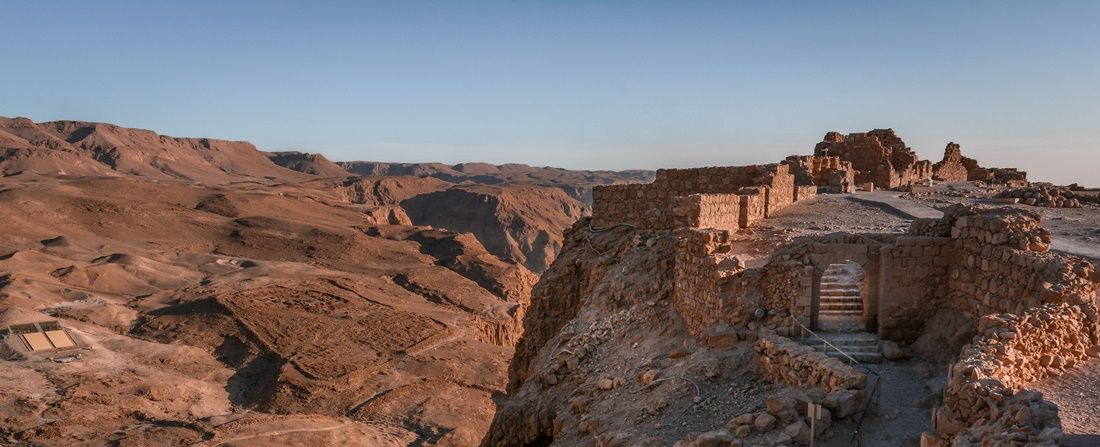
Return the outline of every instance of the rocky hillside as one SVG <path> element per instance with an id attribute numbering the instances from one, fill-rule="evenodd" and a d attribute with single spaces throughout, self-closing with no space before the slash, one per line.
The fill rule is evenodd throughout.
<path id="1" fill-rule="evenodd" d="M 489 254 L 473 236 L 424 227 L 365 224 L 362 209 L 300 185 L 244 184 L 212 187 L 125 176 L 24 182 L 0 178 L 0 212 L 9 217 L 0 225 L 0 326 L 58 320 L 84 349 L 65 363 L 47 361 L 4 340 L 0 376 L 15 379 L 0 382 L 0 443 L 7 445 L 106 445 L 126 440 L 122 445 L 214 443 L 242 437 L 264 437 L 277 430 L 302 430 L 302 446 L 347 439 L 338 445 L 477 444 L 496 408 L 491 396 L 506 389 L 506 372 L 535 275 L 522 266 Z"/>
<path id="2" fill-rule="evenodd" d="M 321 154 L 317 154 L 292 151 L 286 151 L 282 152 L 268 152 L 267 155 L 271 161 L 277 165 L 303 173 L 325 177 L 342 177 L 350 175 L 343 168 L 330 161 Z"/>
<path id="3" fill-rule="evenodd" d="M 156 179 L 175 179 L 213 184 L 252 179 L 300 180 L 306 178 L 304 174 L 276 165 L 250 143 L 202 138 L 180 138 L 164 136 L 147 130 L 125 128 L 110 124 L 73 121 L 60 121 L 36 123 L 24 118 L 0 118 L 0 171 L 6 176 L 21 175 L 63 175 L 76 176 L 99 175 L 134 175 Z"/>
<path id="4" fill-rule="evenodd" d="M 652 181 L 655 172 L 646 170 L 604 171 L 570 170 L 550 167 L 534 167 L 522 164 L 493 165 L 486 163 L 467 163 L 452 165 L 437 163 L 396 163 L 353 161 L 337 163 L 352 173 L 362 175 L 406 175 L 438 178 L 452 183 L 469 182 L 492 185 L 507 184 L 530 184 L 560 188 L 572 197 L 586 204 L 591 204 L 591 186 L 624 183 L 640 183 Z"/>
<path id="5" fill-rule="evenodd" d="M 562 230 L 581 217 L 581 204 L 558 189 L 527 185 L 458 185 L 444 190 L 415 196 L 401 201 L 401 207 L 405 210 L 413 224 L 426 225 L 458 232 L 469 232 L 475 235 L 490 252 L 506 260 L 513 260 L 536 272 L 545 271 L 562 248 Z"/>

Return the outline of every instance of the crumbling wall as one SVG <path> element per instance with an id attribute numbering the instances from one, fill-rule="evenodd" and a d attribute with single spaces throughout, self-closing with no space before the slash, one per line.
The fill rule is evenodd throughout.
<path id="1" fill-rule="evenodd" d="M 738 191 L 740 197 L 739 212 L 739 224 L 741 228 L 746 228 L 765 218 L 766 214 L 766 203 L 767 197 L 765 188 L 759 187 L 753 188 L 745 188 Z"/>
<path id="2" fill-rule="evenodd" d="M 948 439 L 955 445 L 1006 445 L 1017 438 L 1052 445 L 1061 431 L 1056 405 L 1044 400 L 1039 392 L 1020 391 L 1029 383 L 1054 375 L 1059 375 L 1083 362 L 1087 357 L 1100 355 L 1100 320 L 1095 303 L 1080 305 L 1061 303 L 1032 308 L 1021 314 L 994 314 L 983 317 L 978 324 L 979 335 L 973 343 L 963 348 L 959 361 L 951 367 L 944 393 L 943 404 L 933 411 L 935 433 L 925 436 L 937 439 L 945 446 Z"/>
<path id="3" fill-rule="evenodd" d="M 818 187 L 813 185 L 806 185 L 802 186 L 798 186 L 794 187 L 795 197 L 795 202 L 806 200 L 815 197 L 817 194 Z"/>
<path id="4" fill-rule="evenodd" d="M 681 228 L 674 232 L 676 243 L 674 270 L 673 305 L 683 319 L 691 335 L 697 335 L 706 327 L 720 320 L 723 313 L 721 280 L 740 268 L 736 258 L 730 257 L 729 233 L 725 231 L 689 228 Z"/>
<path id="5" fill-rule="evenodd" d="M 813 185 L 823 188 L 827 193 L 854 193 L 855 177 L 855 170 L 851 163 L 835 156 L 821 156 L 809 155 L 807 156 L 791 156 L 781 162 L 790 166 L 789 170 L 795 177 L 795 184 L 800 186 Z"/>
<path id="6" fill-rule="evenodd" d="M 878 188 L 897 188 L 910 185 L 932 175 L 932 163 L 926 160 L 919 160 L 914 152 L 890 129 L 876 129 L 866 133 L 855 133 L 844 135 L 837 132 L 829 132 L 815 148 L 815 156 L 836 156 L 845 161 L 850 162 L 856 171 L 855 178 L 856 184 L 872 183 Z"/>
<path id="7" fill-rule="evenodd" d="M 865 390 L 867 383 L 867 377 L 865 373 L 838 360 L 788 338 L 772 334 L 760 335 L 754 345 L 755 360 L 761 375 L 774 383 L 784 383 L 804 389 L 820 388 L 828 392 L 839 390 Z"/>
<path id="8" fill-rule="evenodd" d="M 1038 183 L 1027 187 L 1010 188 L 998 193 L 995 197 L 1003 200 L 1008 198 L 1007 203 L 1020 203 L 1033 206 L 1060 208 L 1078 208 L 1082 206 L 1082 201 L 1095 202 L 1095 197 L 1073 191 L 1067 187 L 1054 186 L 1050 184 Z"/>
<path id="9" fill-rule="evenodd" d="M 654 182 L 649 184 L 612 185 L 593 187 L 593 204 L 592 213 L 594 226 L 603 227 L 623 223 L 632 223 L 646 229 L 674 229 L 702 219 L 708 221 L 717 228 L 728 228 L 728 222 L 715 219 L 713 214 L 705 215 L 711 210 L 728 210 L 741 217 L 739 224 L 745 226 L 774 213 L 794 203 L 796 198 L 794 177 L 786 164 L 773 164 L 733 167 L 714 167 L 683 169 L 658 169 Z M 730 195 L 751 195 L 749 199 L 738 199 L 736 210 Z M 688 197 L 698 194 L 705 196 L 697 199 Z"/>
<path id="10" fill-rule="evenodd" d="M 933 167 L 933 179 L 941 181 L 959 182 L 968 180 L 968 172 L 963 163 L 964 156 L 962 156 L 960 146 L 953 142 L 949 142 L 946 147 L 943 160 L 937 163 Z"/>
<path id="11" fill-rule="evenodd" d="M 1026 171 L 1021 171 L 1015 168 L 997 168 L 993 167 L 987 168 L 980 167 L 969 171 L 970 180 L 979 180 L 994 184 L 1004 184 L 1013 187 L 1024 187 L 1029 184 Z"/>
<path id="12" fill-rule="evenodd" d="M 919 336 L 926 321 L 939 309 L 948 294 L 948 270 L 954 259 L 950 238 L 922 237 L 899 237 L 894 244 L 881 247 L 881 275 L 877 284 L 881 287 L 877 310 L 877 331 L 880 337 L 895 340 L 913 340 Z"/>
<path id="13" fill-rule="evenodd" d="M 1077 304 L 1093 299 L 1099 279 L 1091 263 L 1075 257 L 1048 253 L 1050 241 L 1049 232 L 1040 227 L 1039 216 L 1033 212 L 1011 208 L 986 209 L 957 205 L 945 210 L 945 220 L 951 223 L 952 244 L 958 257 L 949 270 L 949 304 L 964 315 L 974 318 L 993 313 L 1021 313 L 1025 310 L 1046 303 L 1068 302 Z"/>

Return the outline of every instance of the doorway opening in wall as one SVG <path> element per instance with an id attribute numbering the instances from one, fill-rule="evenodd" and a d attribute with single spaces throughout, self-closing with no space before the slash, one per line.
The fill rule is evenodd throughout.
<path id="1" fill-rule="evenodd" d="M 864 270 L 860 265 L 851 261 L 844 263 L 830 264 L 823 272 L 819 286 L 819 302 L 817 307 L 818 313 L 816 320 L 818 329 L 829 331 L 852 332 L 864 330 L 864 324 L 862 320 L 863 310 L 864 278 Z"/>

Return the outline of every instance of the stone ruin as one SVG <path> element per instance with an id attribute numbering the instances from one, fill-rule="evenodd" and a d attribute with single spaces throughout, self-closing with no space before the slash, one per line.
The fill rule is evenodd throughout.
<path id="1" fill-rule="evenodd" d="M 999 201 L 1012 204 L 1019 203 L 1040 207 L 1063 208 L 1080 208 L 1082 204 L 1088 202 L 1100 204 L 1100 196 L 1075 191 L 1069 187 L 1054 186 L 1048 183 L 1038 183 L 1027 187 L 1011 188 L 999 193 L 994 197 Z"/>
<path id="2" fill-rule="evenodd" d="M 1014 187 L 1027 185 L 1027 173 L 1013 168 L 982 168 L 976 160 L 962 155 L 960 146 L 956 143 L 951 142 L 946 146 L 943 160 L 933 165 L 933 180 L 952 182 L 971 181 L 979 181 L 998 184 L 1004 184 Z"/>
<path id="3" fill-rule="evenodd" d="M 774 253 L 763 267 L 747 269 L 731 255 L 730 235 L 818 192 L 849 193 L 856 184 L 870 183 L 889 188 L 903 188 L 930 177 L 944 181 L 1026 182 L 1026 173 L 1013 169 L 981 168 L 975 160 L 962 156 L 958 144 L 948 143 L 943 161 L 936 164 L 921 160 L 889 129 L 845 135 L 830 131 L 811 156 L 793 156 L 776 165 L 659 170 L 652 184 L 595 187 L 592 223 L 597 226 L 634 225 L 639 229 L 671 231 L 676 242 L 673 269 L 672 303 L 692 335 L 699 337 L 716 325 L 768 328 L 753 345 L 759 370 L 775 382 L 865 397 L 868 378 L 857 369 L 783 336 L 793 334 L 792 320 L 815 329 L 833 317 L 894 342 L 916 341 L 936 313 L 944 308 L 966 319 L 981 335 L 961 350 L 960 359 L 951 368 L 942 406 L 934 411 L 934 431 L 922 435 L 922 446 L 990 445 L 1022 439 L 1051 444 L 1059 436 L 1057 411 L 1037 393 L 1022 391 L 1027 383 L 1073 368 L 1087 357 L 1100 355 L 1100 318 L 1096 309 L 1096 292 L 1100 287 L 1100 274 L 1088 260 L 1049 252 L 1050 237 L 1035 213 L 1019 209 L 955 205 L 946 209 L 942 219 L 915 219 L 907 234 L 836 234 L 798 239 Z M 854 285 L 833 285 L 841 275 L 855 280 Z M 1073 192 L 1058 190 L 1064 198 Z"/>
<path id="4" fill-rule="evenodd" d="M 916 154 L 890 129 L 876 129 L 865 133 L 853 133 L 846 135 L 836 132 L 828 132 L 821 143 L 817 144 L 814 151 L 816 156 L 836 156 L 851 163 L 855 170 L 855 181 L 861 185 L 870 183 L 879 188 L 893 189 L 912 185 L 932 175 L 932 163 L 926 160 L 919 160 Z"/>
<path id="5" fill-rule="evenodd" d="M 1072 256 L 1050 253 L 1050 234 L 1039 226 L 1039 215 L 1025 210 L 954 205 L 939 219 L 916 219 L 907 234 L 837 234 L 799 239 L 773 254 L 765 267 L 731 270 L 721 261 L 729 250 L 725 229 L 679 229 L 672 302 L 694 335 L 716 324 L 746 325 L 757 324 L 777 328 L 779 335 L 761 335 L 755 346 L 759 371 L 776 381 L 804 388 L 866 393 L 867 379 L 861 371 L 780 335 L 795 333 L 789 322 L 792 318 L 809 327 L 819 327 L 827 311 L 822 278 L 838 264 L 855 265 L 863 271 L 859 309 L 852 317 L 868 331 L 888 340 L 911 342 L 917 340 L 938 310 L 947 309 L 971 322 L 981 335 L 961 351 L 960 360 L 951 368 L 942 406 L 934 411 L 935 432 L 923 434 L 923 446 L 968 445 L 1017 439 L 1052 440 L 1057 439 L 1057 411 L 1039 395 L 1021 390 L 1029 382 L 1073 368 L 1089 356 L 1100 356 L 1100 320 L 1096 308 L 1096 292 L 1100 287 L 1100 272 L 1089 262 Z"/>

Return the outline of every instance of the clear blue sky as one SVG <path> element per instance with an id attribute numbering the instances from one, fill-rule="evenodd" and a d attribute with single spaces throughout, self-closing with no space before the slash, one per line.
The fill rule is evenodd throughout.
<path id="1" fill-rule="evenodd" d="M 1100 2 L 1037 1 L 713 2 L 310 2 L 76 2 L 6 1 L 1 14 L 0 116 L 26 116 L 35 120 L 78 119 L 152 129 L 165 134 L 249 140 L 268 150 L 298 148 L 341 160 L 517 162 L 575 168 L 645 168 L 770 162 L 792 153 L 808 153 L 827 130 L 852 132 L 892 126 L 922 157 L 938 160 L 949 139 L 986 165 L 1027 167 L 1041 181 L 1100 183 Z"/>

